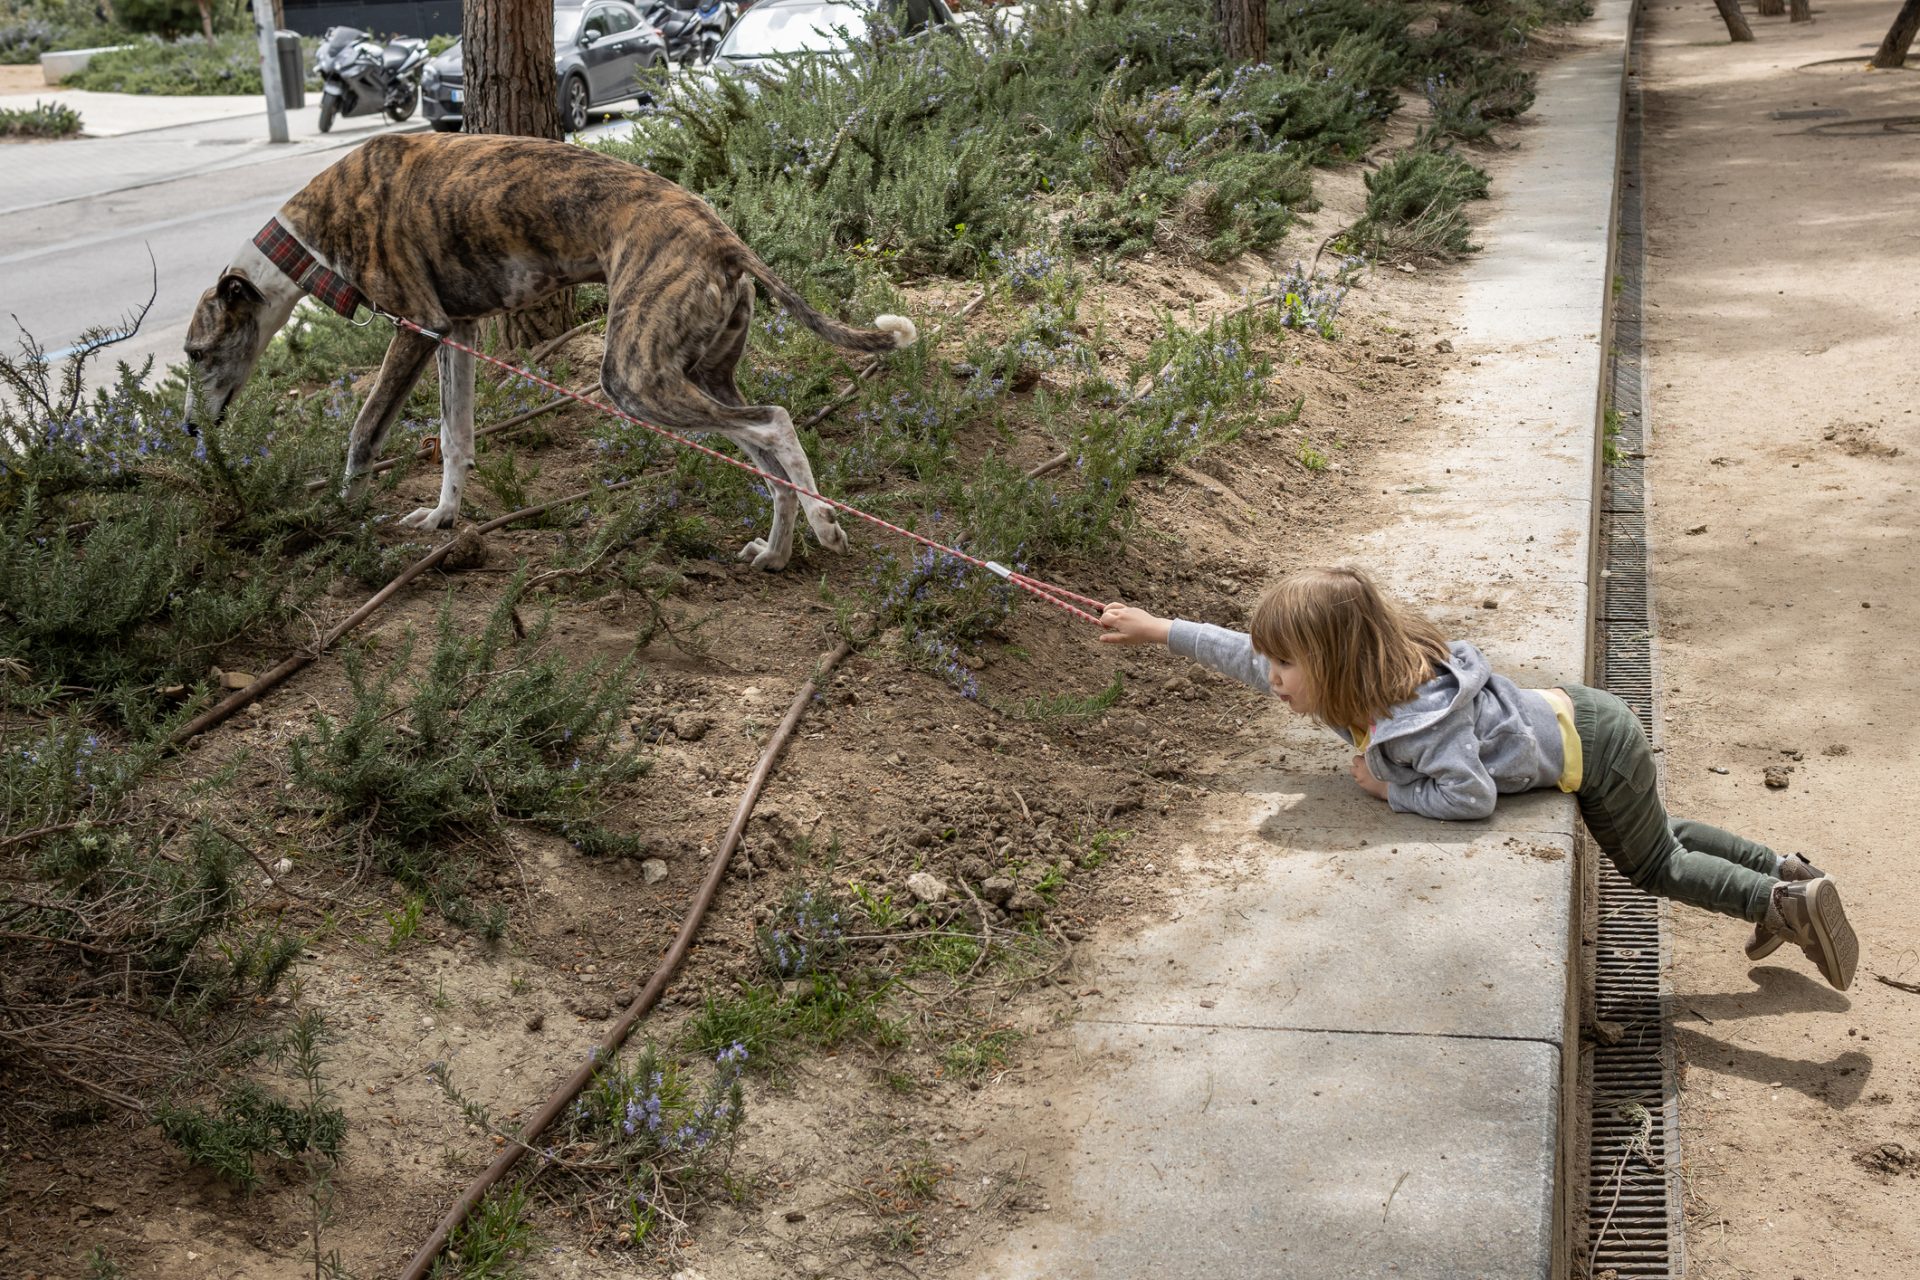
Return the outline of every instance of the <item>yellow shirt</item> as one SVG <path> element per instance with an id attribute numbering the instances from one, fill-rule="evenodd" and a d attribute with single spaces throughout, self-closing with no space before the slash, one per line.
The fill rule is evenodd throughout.
<path id="1" fill-rule="evenodd" d="M 1579 791 L 1583 777 L 1583 753 L 1575 724 L 1573 703 L 1570 698 L 1561 688 L 1539 690 L 1553 708 L 1560 730 L 1563 749 L 1563 770 L 1557 785 L 1562 792 L 1571 793 Z"/>

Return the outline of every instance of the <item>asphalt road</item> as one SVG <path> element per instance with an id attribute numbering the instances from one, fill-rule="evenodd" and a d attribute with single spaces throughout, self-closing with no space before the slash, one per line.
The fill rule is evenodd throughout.
<path id="1" fill-rule="evenodd" d="M 304 150 L 214 172 L 161 181 L 143 175 L 138 186 L 0 214 L 0 346 L 12 351 L 24 331 L 52 353 L 72 347 L 91 326 L 117 330 L 152 296 L 153 304 L 136 334 L 111 348 L 107 359 L 124 359 L 135 366 L 151 355 L 157 375 L 179 359 L 192 307 L 234 253 L 294 191 L 344 154 L 338 150 Z M 587 138 L 619 133 L 628 126 L 615 118 L 589 127 Z M 33 193 L 8 183 L 13 203 L 29 203 Z"/>

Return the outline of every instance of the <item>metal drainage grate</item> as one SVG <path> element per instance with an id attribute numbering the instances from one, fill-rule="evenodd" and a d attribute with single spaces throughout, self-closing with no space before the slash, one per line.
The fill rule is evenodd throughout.
<path id="1" fill-rule="evenodd" d="M 1596 1280 L 1678 1277 L 1683 1271 L 1682 1220 L 1675 1170 L 1678 1152 L 1671 1032 L 1664 1012 L 1665 904 L 1635 889 L 1603 859 L 1593 858 L 1597 873 L 1595 950 L 1591 965 L 1596 1042 L 1584 1070 L 1591 1104 L 1587 1139 L 1586 1274 Z M 1637 80 L 1629 76 L 1619 215 L 1609 426 L 1617 462 L 1606 468 L 1602 518 L 1603 581 L 1599 620 L 1599 683 L 1627 702 L 1656 744 L 1653 620 L 1648 584 L 1645 391 L 1642 360 L 1643 237 L 1640 154 L 1640 94 Z"/>

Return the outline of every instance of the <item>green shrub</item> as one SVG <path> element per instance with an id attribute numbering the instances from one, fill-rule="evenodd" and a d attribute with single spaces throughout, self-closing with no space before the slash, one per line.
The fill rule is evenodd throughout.
<path id="1" fill-rule="evenodd" d="M 363 651 L 350 649 L 343 654 L 354 703 L 342 720 L 319 716 L 314 732 L 292 742 L 289 755 L 295 784 L 319 794 L 339 821 L 361 828 L 380 848 L 387 869 L 410 888 L 432 894 L 444 912 L 459 915 L 458 876 L 445 844 L 490 834 L 508 819 L 528 820 L 563 831 L 571 824 L 593 824 L 609 800 L 608 789 L 645 772 L 637 746 L 616 746 L 634 674 L 631 659 L 610 668 L 573 669 L 546 645 L 551 619 L 542 618 L 520 635 L 517 613 L 525 578 L 518 578 L 477 631 L 456 617 L 452 596 L 441 611 L 435 645 L 405 698 L 397 690 L 413 648 L 405 643 L 380 676 L 370 675 Z"/>
<path id="2" fill-rule="evenodd" d="M 126 725 L 151 721 L 165 703 L 163 690 L 201 682 L 220 648 L 244 636 L 267 635 L 318 582 L 326 554 L 320 541 L 346 527 L 348 513 L 330 490 L 307 491 L 308 477 L 338 467 L 343 410 L 314 400 L 290 409 L 279 389 L 260 382 L 237 402 L 222 425 L 191 436 L 183 426 L 179 385 L 147 389 L 141 371 L 121 365 L 114 379 L 87 395 L 84 352 L 70 359 L 57 376 L 30 341 L 18 359 L 0 358 L 0 386 L 10 393 L 0 404 L 0 656 L 24 677 L 0 683 L 0 707 L 77 702 L 106 709 Z"/>
<path id="3" fill-rule="evenodd" d="M 96 55 L 87 66 L 64 82 L 69 87 L 102 92 L 175 95 L 259 95 L 263 93 L 258 36 L 249 28 L 217 36 L 212 46 L 197 35 L 172 42 L 146 41 L 135 46 Z M 310 65 L 313 41 L 303 42 L 302 65 Z M 197 31 L 197 11 L 189 4 L 194 26 Z"/>
<path id="4" fill-rule="evenodd" d="M 37 100 L 30 109 L 0 108 L 0 137 L 27 137 L 64 138 L 79 133 L 81 126 L 81 119 L 77 111 L 58 103 L 42 103 Z"/>
<path id="5" fill-rule="evenodd" d="M 1417 147 L 1400 152 L 1364 178 L 1368 192 L 1366 211 L 1350 232 L 1350 239 L 1365 252 L 1382 257 L 1453 256 L 1471 252 L 1470 227 L 1463 208 L 1465 201 L 1488 196 L 1488 175 L 1457 154 Z"/>
<path id="6" fill-rule="evenodd" d="M 317 1012 L 303 1013 L 270 1053 L 304 1089 L 306 1096 L 296 1104 L 287 1102 L 254 1081 L 242 1080 L 227 1085 L 214 1109 L 202 1109 L 169 1102 L 154 1108 L 154 1118 L 166 1138 L 177 1146 L 191 1162 L 209 1169 L 224 1180 L 249 1191 L 260 1183 L 259 1161 L 299 1165 L 309 1171 L 330 1170 L 340 1157 L 347 1131 L 347 1120 L 320 1079 L 325 1022 Z"/>
<path id="7" fill-rule="evenodd" d="M 40 54 L 50 50 L 92 48 L 124 41 L 125 30 L 112 24 L 108 10 L 96 0 L 9 0 L 0 7 L 0 64 L 29 64 L 37 62 Z"/>
<path id="8" fill-rule="evenodd" d="M 1187 204 L 1184 215 L 1201 251 L 1217 257 L 1269 243 L 1286 229 L 1290 209 L 1308 206 L 1311 166 L 1357 153 L 1374 140 L 1392 102 L 1370 83 L 1387 71 L 1375 46 L 1354 40 L 1300 53 L 1295 67 L 1220 70 L 1209 13 L 1197 0 L 1152 0 L 1075 10 L 1043 1 L 1029 8 L 1025 38 L 981 54 L 959 39 L 897 40 L 881 18 L 855 37 L 845 62 L 800 61 L 779 77 L 759 76 L 753 92 L 736 76 L 666 94 L 661 112 L 640 120 L 630 140 L 598 144 L 706 195 L 759 252 L 792 280 L 843 297 L 858 280 L 857 263 L 879 262 L 896 271 L 967 273 L 1027 237 L 1049 205 L 1064 213 L 1076 245 L 1136 251 L 1152 244 L 1154 228 L 1195 184 L 1212 184 Z M 1350 57 L 1366 64 L 1357 80 L 1330 60 Z"/>

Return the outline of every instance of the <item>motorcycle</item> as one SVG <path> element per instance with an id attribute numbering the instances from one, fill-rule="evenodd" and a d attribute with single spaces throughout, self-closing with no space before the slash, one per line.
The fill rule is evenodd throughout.
<path id="1" fill-rule="evenodd" d="M 647 19 L 659 30 L 666 44 L 668 59 L 683 64 L 709 62 L 737 13 L 733 0 L 695 0 L 698 8 L 683 8 L 666 0 L 656 0 L 645 9 Z"/>
<path id="2" fill-rule="evenodd" d="M 315 56 L 315 71 L 323 86 L 319 111 L 319 129 L 328 133 L 336 116 L 348 117 L 383 112 L 396 123 L 410 118 L 419 105 L 421 75 L 429 56 L 426 40 L 401 36 L 382 46 L 364 32 L 350 27 L 329 27 Z"/>
<path id="3" fill-rule="evenodd" d="M 704 64 L 711 61 L 722 39 L 737 18 L 738 11 L 732 0 L 704 0 L 696 15 L 699 25 L 699 61 Z"/>

